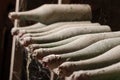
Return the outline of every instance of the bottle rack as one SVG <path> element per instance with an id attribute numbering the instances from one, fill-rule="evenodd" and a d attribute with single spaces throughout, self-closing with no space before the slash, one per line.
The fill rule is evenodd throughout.
<path id="1" fill-rule="evenodd" d="M 29 72 L 28 68 L 31 60 L 28 52 L 26 52 L 25 48 L 19 44 L 19 43 L 15 37 L 13 37 L 13 42 L 12 47 L 11 58 L 10 73 L 9 80 L 30 80 L 29 77 Z M 43 2 L 44 3 L 40 3 L 43 1 L 37 0 L 16 0 L 16 5 L 15 9 L 16 9 L 15 11 L 17 12 L 22 11 L 26 11 L 37 7 L 41 5 L 42 4 L 46 4 Z M 15 20 L 14 23 L 14 27 L 16 27 L 28 25 L 32 23 L 35 23 L 33 22 L 25 21 L 21 21 Z M 67 3 L 67 4 L 71 1 L 69 0 L 63 0 L 65 1 L 60 0 L 56 1 L 57 0 L 51 0 L 47 2 L 50 3 L 54 3 L 59 5 L 63 3 Z M 50 80 L 55 80 L 54 73 L 51 72 L 50 74 L 51 74 Z M 31 3 L 32 1 L 32 5 Z"/>

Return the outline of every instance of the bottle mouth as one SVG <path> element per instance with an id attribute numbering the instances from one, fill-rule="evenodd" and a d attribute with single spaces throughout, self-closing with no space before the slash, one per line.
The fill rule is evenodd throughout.
<path id="1" fill-rule="evenodd" d="M 17 12 L 10 12 L 8 16 L 11 20 L 18 19 L 19 17 Z"/>

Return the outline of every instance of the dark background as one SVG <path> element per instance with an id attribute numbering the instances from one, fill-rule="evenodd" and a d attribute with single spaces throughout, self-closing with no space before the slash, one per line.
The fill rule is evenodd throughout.
<path id="1" fill-rule="evenodd" d="M 0 0 L 0 80 L 8 80 L 9 76 L 9 69 L 10 63 L 11 51 L 12 41 L 12 37 L 10 31 L 13 26 L 12 22 L 9 20 L 7 16 L 10 11 L 14 11 L 15 1 L 16 0 Z M 80 3 L 84 3 L 88 4 L 89 3 L 91 5 L 93 14 L 93 18 L 92 21 L 94 22 L 98 22 L 102 24 L 106 24 L 110 26 L 111 27 L 113 31 L 117 31 L 120 30 L 120 0 L 64 0 L 67 1 L 70 3 L 76 3 L 76 4 Z M 30 6 L 29 8 L 28 6 L 28 9 L 32 9 L 37 7 L 38 6 L 42 4 L 49 3 L 57 3 L 57 0 L 28 0 L 28 2 Z"/>

